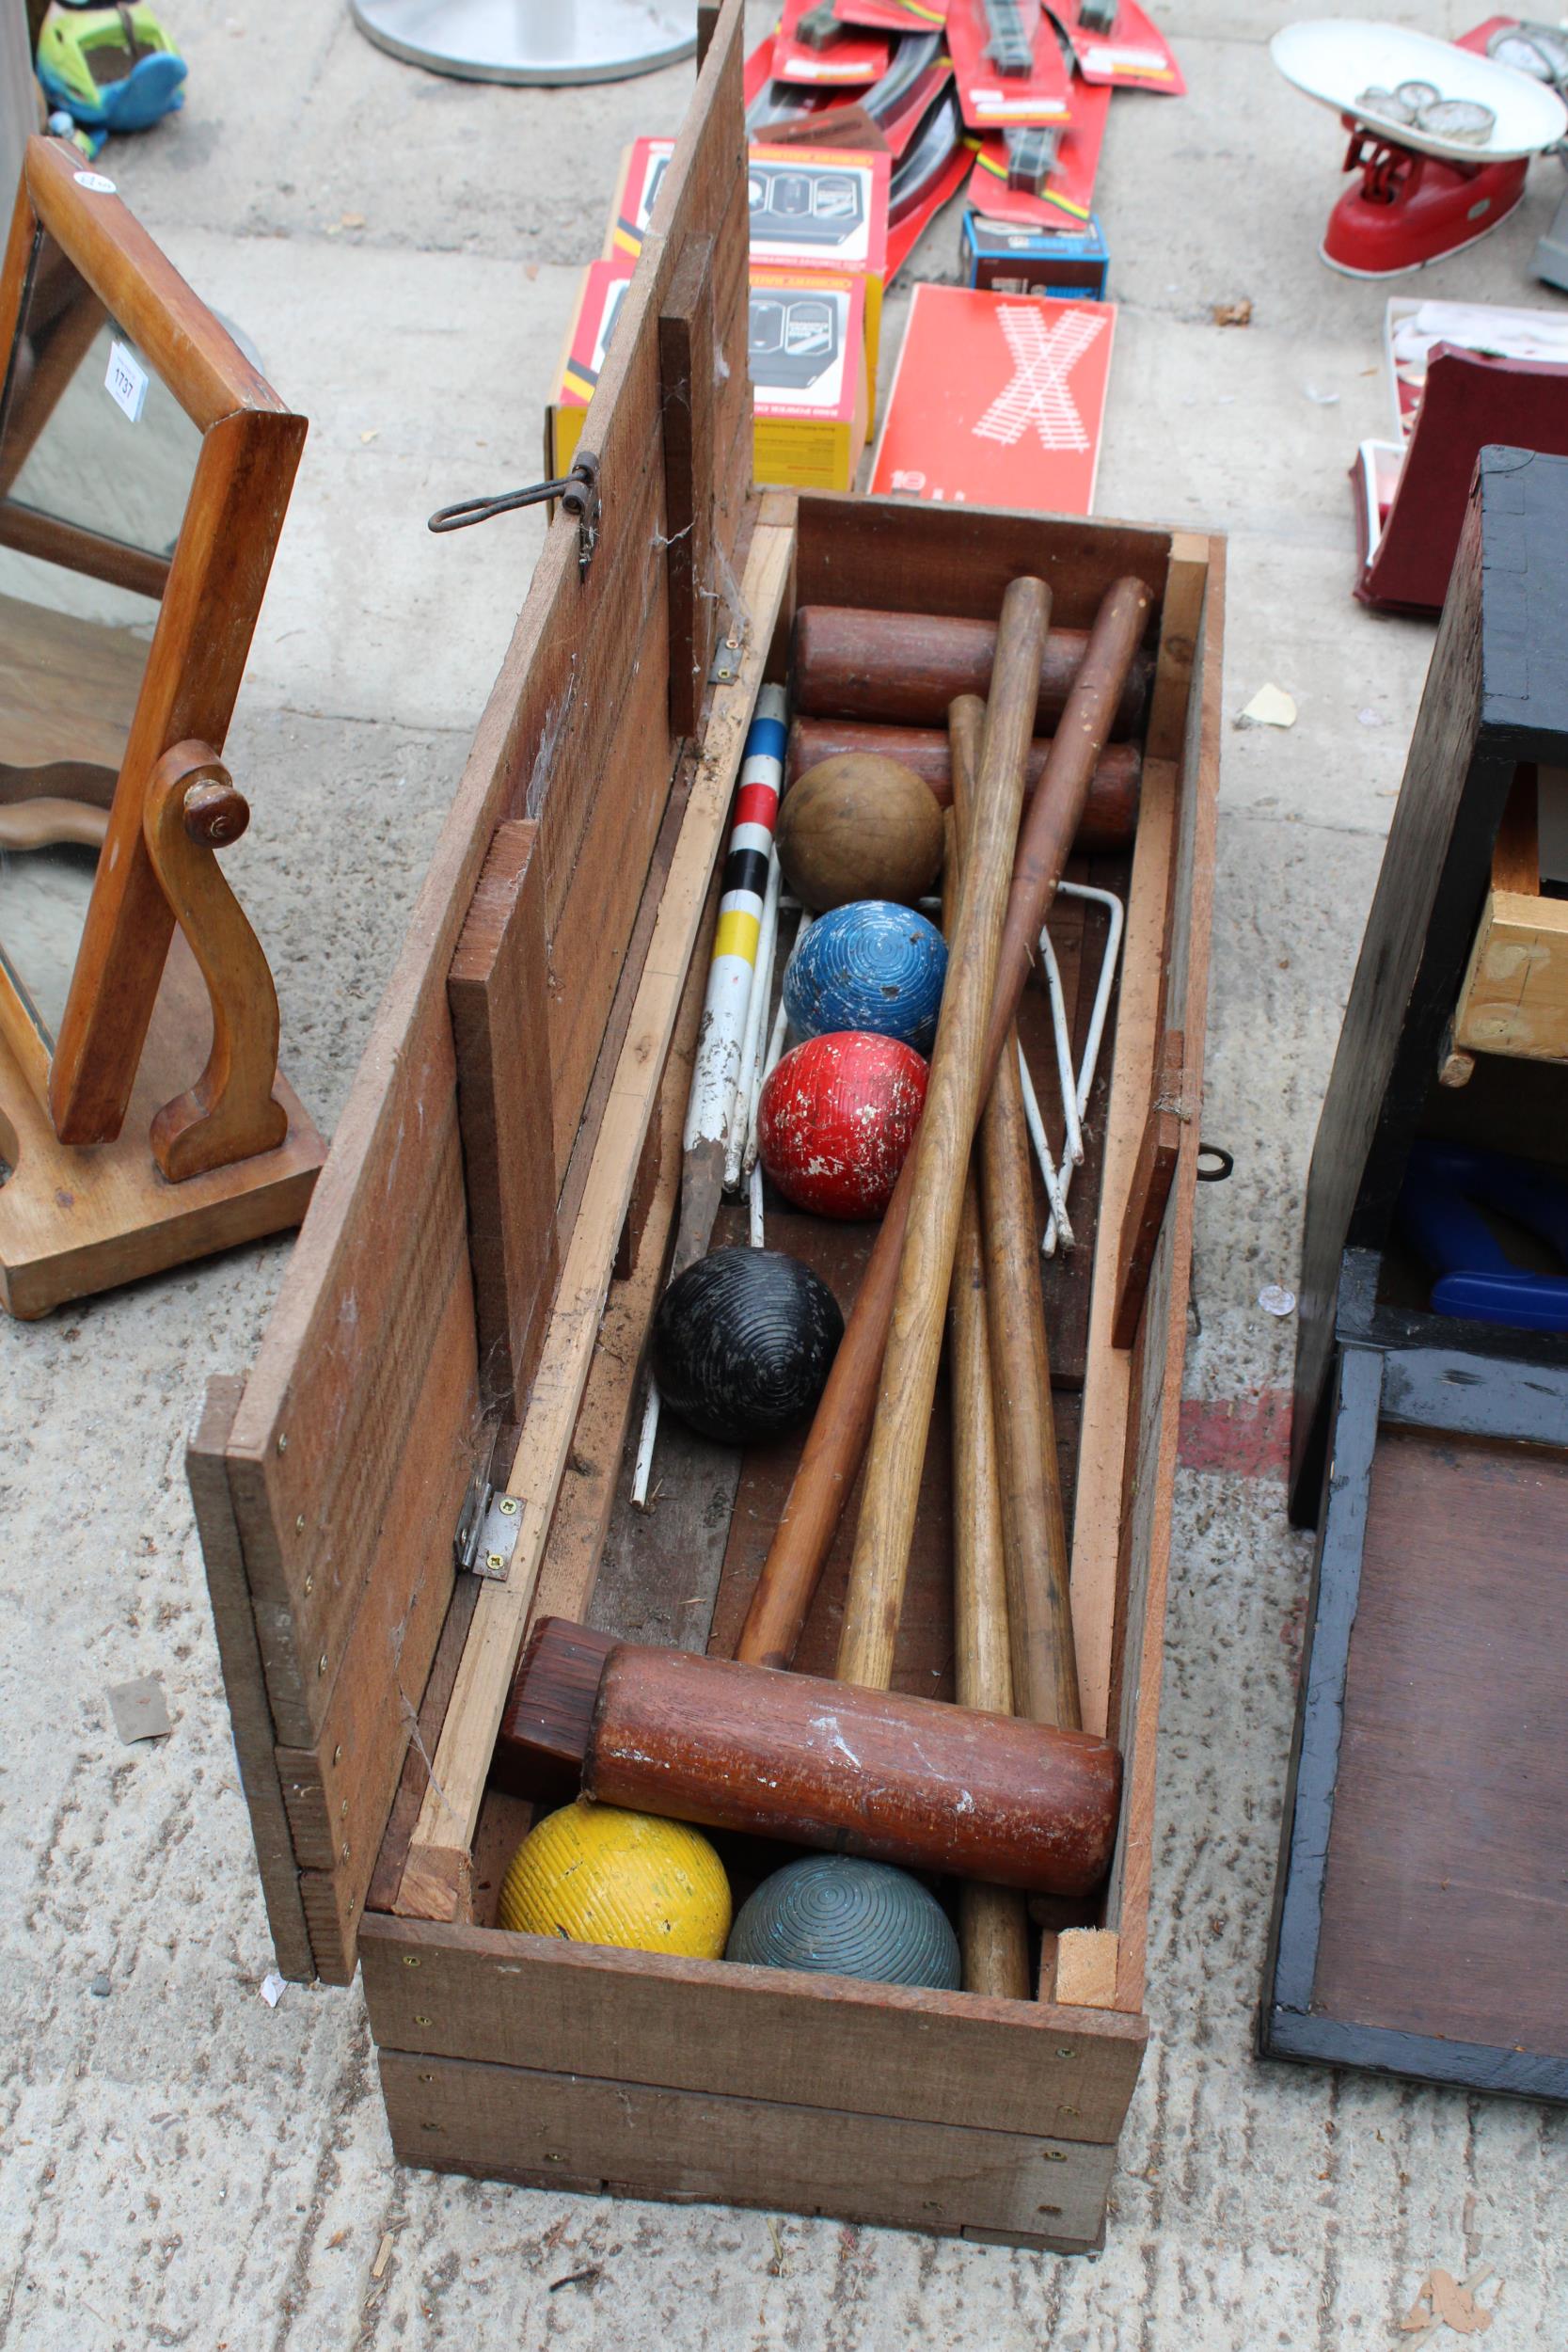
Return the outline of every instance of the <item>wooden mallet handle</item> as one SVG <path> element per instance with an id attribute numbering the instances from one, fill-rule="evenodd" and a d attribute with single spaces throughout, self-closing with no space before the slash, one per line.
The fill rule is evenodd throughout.
<path id="1" fill-rule="evenodd" d="M 956 1693 L 959 1705 L 1008 1714 L 1013 1713 L 1003 1530 L 996 1451 L 978 1185 L 972 1167 L 967 1177 L 949 1302 L 951 1412 L 954 1473 L 954 1587 Z M 959 1936 L 965 1990 L 998 1997 L 1026 1999 L 1031 1994 L 1026 1905 L 1016 1890 L 964 1880 L 959 1888 Z M 944 928 L 951 930 L 962 858 L 955 810 L 947 819 L 948 848 L 944 869 Z M 961 797 L 972 771 L 966 763 L 959 786 Z M 960 754 L 955 741 L 954 772 L 958 773 Z"/>
<path id="2" fill-rule="evenodd" d="M 1006 1567 L 1013 1708 L 1033 1720 L 1078 1727 L 1081 1718 L 1070 1603 L 1068 1551 L 1034 1210 L 1032 1167 L 1014 1027 L 1006 1042 L 982 1115 L 980 1143 L 984 1207 L 983 1234 Z M 956 701 L 951 716 L 956 807 L 960 817 L 977 750 L 984 708 L 974 696 Z"/>
<path id="3" fill-rule="evenodd" d="M 872 1421 L 909 1203 L 912 1156 L 885 1215 L 746 1620 L 736 1656 L 753 1663 L 788 1666 L 845 1503 L 862 1461 Z M 1103 749 L 1129 669 L 1146 628 L 1152 596 L 1143 582 L 1131 577 L 1115 583 L 1103 601 L 1020 841 L 998 967 L 995 995 L 982 1064 L 988 1086 L 1024 985 L 1033 948 L 1080 823 L 1090 779 Z"/>
<path id="4" fill-rule="evenodd" d="M 849 1575 L 836 1678 L 881 1689 L 889 1687 L 916 1515 L 966 1173 L 984 1093 L 981 1047 L 992 1001 L 1022 802 L 1024 762 L 1032 732 L 1051 599 L 1043 582 L 1025 578 L 1011 581 L 1005 597 L 969 841 L 924 1110 L 914 1142 L 910 1203 Z"/>

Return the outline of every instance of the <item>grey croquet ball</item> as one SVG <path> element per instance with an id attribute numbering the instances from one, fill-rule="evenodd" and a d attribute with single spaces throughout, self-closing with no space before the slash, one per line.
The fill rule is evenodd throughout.
<path id="1" fill-rule="evenodd" d="M 894 1867 L 847 1855 L 807 1855 L 777 1871 L 749 1898 L 734 1922 L 725 1955 L 728 1961 L 936 1989 L 959 1990 L 961 1982 L 959 1947 L 953 1928 L 934 1897 L 914 1878 Z"/>
<path id="2" fill-rule="evenodd" d="M 736 1445 L 767 1439 L 798 1424 L 815 1410 L 843 1334 L 843 1319 L 832 1291 L 810 1268 L 786 1253 L 743 1247 L 723 1248 L 696 1262 L 671 1283 L 658 1308 L 653 1329 L 653 1366 L 662 1402 L 681 1420 L 706 1437 Z"/>

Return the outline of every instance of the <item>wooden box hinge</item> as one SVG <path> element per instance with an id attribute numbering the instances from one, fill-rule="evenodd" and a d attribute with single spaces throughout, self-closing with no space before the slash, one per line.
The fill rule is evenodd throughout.
<path id="1" fill-rule="evenodd" d="M 498 1493 L 491 1477 L 500 1423 L 488 1423 L 483 1433 L 478 1462 L 467 1492 L 453 1536 L 454 1565 L 458 1569 L 499 1583 L 506 1581 L 523 1523 L 523 1505 L 519 1499 L 507 1492 Z"/>

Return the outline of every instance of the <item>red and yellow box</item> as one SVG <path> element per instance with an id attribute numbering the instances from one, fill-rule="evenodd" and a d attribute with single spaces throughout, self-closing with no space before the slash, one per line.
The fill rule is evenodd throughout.
<path id="1" fill-rule="evenodd" d="M 844 491 L 853 488 L 870 423 L 864 330 L 865 283 L 850 273 L 752 269 L 750 283 L 749 362 L 754 404 L 753 474 L 757 483 Z"/>
<path id="2" fill-rule="evenodd" d="M 888 214 L 891 155 L 805 145 L 754 145 L 747 151 L 751 258 L 753 268 L 841 273 L 859 277 L 865 290 L 863 308 L 869 416 L 874 421 L 883 294 L 888 273 Z M 625 152 L 604 257 L 629 268 L 641 251 L 674 144 L 666 138 L 640 138 Z"/>
<path id="3" fill-rule="evenodd" d="M 586 268 L 557 370 L 554 395 L 546 407 L 545 461 L 548 478 L 559 479 L 569 471 L 580 438 L 585 412 L 603 366 L 606 350 L 632 273 L 631 262 L 599 260 Z"/>
<path id="4" fill-rule="evenodd" d="M 602 258 L 621 262 L 628 270 L 641 251 L 663 177 L 674 150 L 675 141 L 669 137 L 640 137 L 623 151 L 619 180 Z"/>
<path id="5" fill-rule="evenodd" d="M 752 271 L 750 300 L 749 359 L 754 400 L 753 473 L 757 482 L 818 489 L 851 490 L 870 429 L 864 328 L 865 281 L 848 272 Z M 631 277 L 631 265 L 619 258 L 595 261 L 586 268 L 546 413 L 545 464 L 551 479 L 564 476 L 576 457 L 588 408 Z"/>
<path id="6" fill-rule="evenodd" d="M 800 145 L 752 145 L 747 153 L 752 269 L 826 270 L 858 276 L 864 288 L 863 319 L 869 415 L 875 417 L 882 301 L 886 277 L 891 155 Z"/>

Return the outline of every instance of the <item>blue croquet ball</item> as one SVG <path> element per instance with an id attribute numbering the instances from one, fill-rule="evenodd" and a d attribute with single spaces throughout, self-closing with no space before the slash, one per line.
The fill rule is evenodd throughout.
<path id="1" fill-rule="evenodd" d="M 727 1961 L 937 1989 L 959 1990 L 961 1982 L 960 1952 L 954 1930 L 938 1901 L 915 1878 L 891 1866 L 840 1854 L 814 1854 L 784 1867 L 755 1890 L 736 1917 L 724 1954 Z"/>
<path id="2" fill-rule="evenodd" d="M 792 1030 L 800 1038 L 857 1029 L 895 1038 L 924 1056 L 930 1056 L 947 964 L 947 948 L 937 928 L 919 913 L 888 900 L 859 900 L 833 910 L 814 922 L 791 954 L 783 983 L 784 1003 Z"/>

